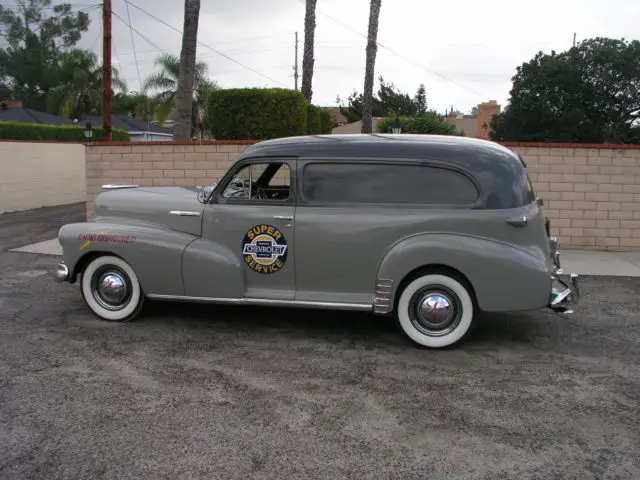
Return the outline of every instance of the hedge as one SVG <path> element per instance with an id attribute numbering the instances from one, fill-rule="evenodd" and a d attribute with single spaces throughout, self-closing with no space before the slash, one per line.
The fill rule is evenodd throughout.
<path id="1" fill-rule="evenodd" d="M 262 140 L 274 138 L 303 135 L 307 132 L 307 103 L 301 93 L 295 90 L 279 89 L 244 88 L 214 90 L 210 95 L 208 105 L 208 119 L 207 132 L 214 138 L 220 140 Z"/>
<path id="2" fill-rule="evenodd" d="M 392 115 L 384 118 L 378 123 L 378 131 L 381 133 L 392 133 L 392 127 L 397 126 L 401 128 L 401 133 L 426 134 L 460 135 L 455 126 L 444 121 L 437 113 L 429 111 L 417 116 L 404 116 L 396 117 Z"/>
<path id="3" fill-rule="evenodd" d="M 329 134 L 332 132 L 333 124 L 333 119 L 328 111 L 315 105 L 307 104 L 307 134 L 311 135 L 320 134 Z"/>
<path id="4" fill-rule="evenodd" d="M 11 140 L 33 140 L 66 141 L 77 141 L 82 142 L 86 141 L 84 134 L 84 126 L 68 125 L 52 125 L 32 123 L 0 121 L 0 139 Z M 114 128 L 112 131 L 112 140 L 117 141 L 130 141 L 129 135 L 126 131 Z M 92 141 L 100 141 L 103 136 L 102 127 L 94 127 Z"/>

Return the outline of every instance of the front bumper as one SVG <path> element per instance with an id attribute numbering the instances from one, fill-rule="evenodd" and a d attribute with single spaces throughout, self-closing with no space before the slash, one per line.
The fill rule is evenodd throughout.
<path id="1" fill-rule="evenodd" d="M 569 274 L 569 280 L 563 279 L 567 274 L 562 270 L 560 260 L 560 254 L 557 249 L 557 239 L 551 236 L 550 241 L 551 252 L 553 264 L 551 276 L 552 282 L 552 290 L 548 307 L 555 312 L 568 314 L 573 313 L 572 307 L 578 304 L 580 299 L 579 276 L 574 273 Z"/>
<path id="2" fill-rule="evenodd" d="M 69 280 L 69 270 L 67 266 L 66 266 L 64 262 L 60 262 L 56 267 L 54 271 L 53 270 L 53 275 L 54 279 L 58 282 L 64 282 Z"/>

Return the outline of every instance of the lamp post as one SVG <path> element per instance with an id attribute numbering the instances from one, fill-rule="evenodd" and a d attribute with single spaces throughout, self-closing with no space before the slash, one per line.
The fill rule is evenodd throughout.
<path id="1" fill-rule="evenodd" d="M 91 122 L 86 122 L 84 134 L 88 142 L 91 142 L 93 135 L 93 130 Z"/>

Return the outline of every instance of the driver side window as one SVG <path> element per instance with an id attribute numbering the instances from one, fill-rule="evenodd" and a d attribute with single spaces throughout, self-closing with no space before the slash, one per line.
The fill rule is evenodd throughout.
<path id="1" fill-rule="evenodd" d="M 291 175 L 289 166 L 284 163 L 252 163 L 242 167 L 234 176 L 223 192 L 223 197 L 246 200 L 277 200 L 281 201 L 289 199 L 290 194 L 290 189 Z"/>

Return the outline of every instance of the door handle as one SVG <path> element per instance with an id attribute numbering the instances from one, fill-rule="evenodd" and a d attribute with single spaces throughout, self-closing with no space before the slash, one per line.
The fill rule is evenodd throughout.
<path id="1" fill-rule="evenodd" d="M 523 217 L 519 217 L 508 219 L 507 221 L 510 225 L 518 227 L 522 227 L 528 224 L 528 218 L 525 216 L 521 216 Z"/>
<path id="2" fill-rule="evenodd" d="M 282 220 L 292 221 L 293 220 L 293 216 L 286 216 L 280 215 L 276 215 L 272 217 L 275 219 Z"/>
<path id="3" fill-rule="evenodd" d="M 184 211 L 174 210 L 169 212 L 171 215 L 184 216 L 200 216 L 200 212 L 194 211 Z"/>

